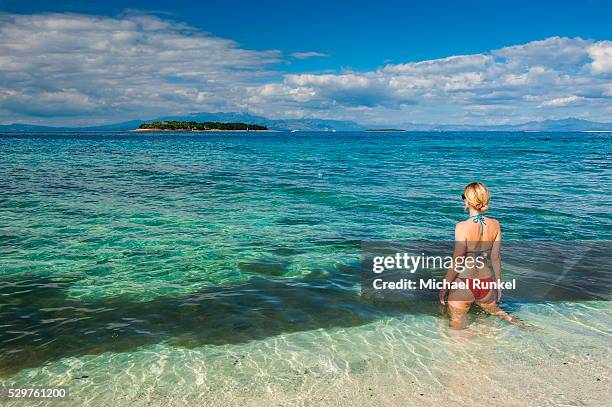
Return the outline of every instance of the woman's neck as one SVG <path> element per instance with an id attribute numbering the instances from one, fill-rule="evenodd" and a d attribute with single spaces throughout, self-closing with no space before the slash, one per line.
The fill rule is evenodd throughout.
<path id="1" fill-rule="evenodd" d="M 477 210 L 471 207 L 470 206 L 469 211 L 470 217 L 477 216 L 475 215 L 482 214 L 482 211 Z"/>

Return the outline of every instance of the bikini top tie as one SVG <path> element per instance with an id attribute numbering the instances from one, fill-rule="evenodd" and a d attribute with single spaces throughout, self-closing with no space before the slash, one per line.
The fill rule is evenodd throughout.
<path id="1" fill-rule="evenodd" d="M 474 223 L 480 222 L 482 225 L 486 225 L 485 219 L 483 215 L 482 214 L 478 214 L 471 217 Z"/>
<path id="2" fill-rule="evenodd" d="M 484 225 L 486 225 L 485 219 L 483 215 L 482 214 L 478 214 L 471 217 L 469 218 L 473 219 L 473 222 L 476 223 L 480 223 L 480 234 L 482 237 L 484 230 Z"/>

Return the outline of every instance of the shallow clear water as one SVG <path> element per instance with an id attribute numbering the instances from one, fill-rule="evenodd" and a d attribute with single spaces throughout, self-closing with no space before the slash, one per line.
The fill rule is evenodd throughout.
<path id="1" fill-rule="evenodd" d="M 593 133 L 408 133 L 386 134 L 343 133 L 197 134 L 106 134 L 0 134 L 0 380 L 7 384 L 65 383 L 82 404 L 143 400 L 227 401 L 223 397 L 240 399 L 241 389 L 255 395 L 312 394 L 313 389 L 363 383 L 359 378 L 372 372 L 432 386 L 445 383 L 442 349 L 448 336 L 433 305 L 374 304 L 359 298 L 358 275 L 361 240 L 452 239 L 453 223 L 464 218 L 460 196 L 463 185 L 476 179 L 486 182 L 493 192 L 491 215 L 502 220 L 505 239 L 610 240 L 612 228 L 610 135 Z M 492 328 L 478 337 L 497 335 L 496 346 L 506 346 L 504 367 L 522 357 L 521 342 L 537 362 L 547 352 L 565 356 L 578 355 L 567 337 L 591 344 L 593 352 L 609 356 L 610 308 L 607 302 L 508 304 L 509 310 L 540 325 L 544 332 L 535 338 L 477 314 L 473 329 Z M 122 390 L 100 392 L 112 384 Z M 393 348 L 405 356 L 394 359 Z"/>

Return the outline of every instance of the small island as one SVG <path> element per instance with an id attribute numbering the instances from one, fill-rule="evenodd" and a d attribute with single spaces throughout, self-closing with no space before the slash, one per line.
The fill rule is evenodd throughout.
<path id="1" fill-rule="evenodd" d="M 406 130 L 402 129 L 384 128 L 380 129 L 368 129 L 364 130 L 367 132 L 406 132 Z"/>
<path id="2" fill-rule="evenodd" d="M 206 122 L 166 121 L 162 122 L 156 121 L 154 122 L 141 124 L 137 129 L 131 131 L 142 132 L 171 131 L 176 132 L 215 132 L 220 131 L 224 132 L 233 131 L 268 131 L 267 127 L 255 124 L 237 123 Z"/>

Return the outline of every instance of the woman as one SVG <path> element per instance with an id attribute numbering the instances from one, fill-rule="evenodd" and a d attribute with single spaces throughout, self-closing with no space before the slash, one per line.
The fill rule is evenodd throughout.
<path id="1" fill-rule="evenodd" d="M 524 325 L 521 321 L 509 315 L 498 307 L 497 303 L 501 298 L 501 289 L 492 286 L 498 286 L 501 281 L 501 265 L 500 248 L 502 236 L 499 222 L 495 219 L 482 215 L 488 208 L 490 197 L 488 189 L 485 185 L 479 182 L 473 182 L 466 186 L 462 195 L 466 210 L 469 210 L 469 218 L 457 224 L 455 228 L 455 245 L 453 266 L 448 271 L 445 277 L 446 282 L 462 281 L 466 288 L 453 289 L 449 292 L 446 288 L 440 291 L 440 304 L 445 305 L 447 295 L 451 329 L 463 329 L 465 325 L 465 318 L 471 306 L 475 302 L 486 311 L 516 325 Z M 493 274 L 489 265 L 489 261 L 493 267 Z"/>

